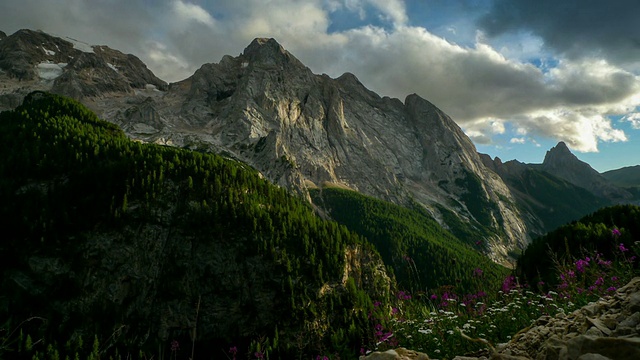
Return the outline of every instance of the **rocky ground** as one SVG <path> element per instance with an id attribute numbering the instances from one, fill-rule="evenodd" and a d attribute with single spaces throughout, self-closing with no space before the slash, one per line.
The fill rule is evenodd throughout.
<path id="1" fill-rule="evenodd" d="M 516 334 L 509 343 L 497 345 L 497 349 L 487 349 L 486 355 L 478 357 L 458 356 L 453 360 L 468 360 L 499 359 L 504 360 L 521 359 L 596 360 L 621 360 L 640 359 L 640 277 L 636 277 L 625 286 L 617 290 L 614 295 L 589 304 L 569 314 L 560 313 L 554 317 L 542 316 L 532 325 Z M 429 359 L 428 355 L 400 348 L 383 353 L 377 352 L 361 357 L 361 360 L 390 360 Z"/>

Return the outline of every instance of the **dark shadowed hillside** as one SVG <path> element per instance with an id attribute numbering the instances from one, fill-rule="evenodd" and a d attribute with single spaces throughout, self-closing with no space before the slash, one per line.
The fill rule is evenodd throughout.
<path id="1" fill-rule="evenodd" d="M 0 114 L 0 198 L 0 225 L 5 233 L 0 243 L 0 319 L 14 325 L 34 315 L 47 320 L 21 328 L 43 344 L 82 337 L 99 341 L 102 354 L 150 351 L 156 354 L 168 353 L 172 339 L 180 342 L 182 350 L 191 352 L 193 340 L 197 354 L 211 354 L 236 345 L 242 354 L 258 351 L 280 359 L 321 353 L 354 354 L 372 332 L 367 317 L 373 299 L 387 303 L 394 287 L 377 252 L 358 236 L 334 222 L 323 221 L 313 213 L 309 205 L 257 176 L 255 170 L 214 155 L 130 141 L 116 126 L 97 119 L 95 115 L 75 101 L 44 93 L 31 93 L 17 110 Z"/>

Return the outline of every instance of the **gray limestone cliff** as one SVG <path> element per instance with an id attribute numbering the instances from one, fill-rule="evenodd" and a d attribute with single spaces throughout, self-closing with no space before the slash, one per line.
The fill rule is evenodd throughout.
<path id="1" fill-rule="evenodd" d="M 219 63 L 205 64 L 189 78 L 165 87 L 138 59 L 104 47 L 92 46 L 90 51 L 81 51 L 82 46 L 37 32 L 21 31 L 0 42 L 0 68 L 5 69 L 3 81 L 10 87 L 0 93 L 0 104 L 13 105 L 23 88 L 49 90 L 80 99 L 102 118 L 121 126 L 130 137 L 143 141 L 215 152 L 248 163 L 274 183 L 288 188 L 309 199 L 307 189 L 329 183 L 346 187 L 377 198 L 404 205 L 419 202 L 445 227 L 455 230 L 462 226 L 485 241 L 488 255 L 497 262 L 506 263 L 529 241 L 528 226 L 509 189 L 498 175 L 484 164 L 471 141 L 453 120 L 434 105 L 416 95 L 409 95 L 404 101 L 380 96 L 366 88 L 354 75 L 347 73 L 336 79 L 314 73 L 273 39 L 255 39 L 238 57 L 224 56 Z M 5 65 L 17 62 L 23 65 L 21 85 Z M 30 57 L 19 61 L 17 42 L 23 45 Z M 46 43 L 40 50 L 33 50 L 36 43 Z M 56 70 L 54 64 L 65 64 Z"/>
<path id="2" fill-rule="evenodd" d="M 498 176 L 484 165 L 470 140 L 452 119 L 432 104 L 416 95 L 410 95 L 403 101 L 379 96 L 365 87 L 354 75 L 347 73 L 336 79 L 323 75 L 316 75 L 273 39 L 255 39 L 239 57 L 225 56 L 218 64 L 205 64 L 190 78 L 170 85 L 169 90 L 161 97 L 147 99 L 115 114 L 102 113 L 104 117 L 120 125 L 134 137 L 147 141 L 185 147 L 210 149 L 250 164 L 275 183 L 292 189 L 306 197 L 306 188 L 331 183 L 346 187 L 374 197 L 400 204 L 416 201 L 426 207 L 446 228 L 445 213 L 457 214 L 463 222 L 483 233 L 489 243 L 490 255 L 496 261 L 505 262 L 509 257 L 509 252 L 522 247 L 528 242 L 527 228 L 508 188 Z M 140 113 L 140 108 L 146 108 L 144 117 Z"/>

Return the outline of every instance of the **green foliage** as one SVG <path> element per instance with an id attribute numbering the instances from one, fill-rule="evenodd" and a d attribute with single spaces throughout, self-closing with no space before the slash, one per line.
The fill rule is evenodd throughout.
<path id="1" fill-rule="evenodd" d="M 365 196 L 353 191 L 336 188 L 325 188 L 321 190 L 312 190 L 311 194 L 314 202 L 328 210 L 332 218 L 365 237 L 378 249 L 386 265 L 393 269 L 400 287 L 414 291 L 422 291 L 448 285 L 452 285 L 462 292 L 470 291 L 477 285 L 473 270 L 480 267 L 484 272 L 486 281 L 491 284 L 499 284 L 507 273 L 506 269 L 494 263 L 470 246 L 462 242 L 445 230 L 423 209 L 417 206 L 413 210 Z"/>
<path id="2" fill-rule="evenodd" d="M 536 284 L 541 281 L 548 285 L 555 285 L 558 281 L 557 277 L 558 265 L 564 264 L 575 259 L 581 259 L 589 256 L 595 259 L 598 255 L 605 258 L 614 259 L 620 255 L 620 244 L 626 244 L 626 248 L 631 248 L 634 243 L 640 240 L 640 207 L 631 205 L 620 205 L 601 209 L 579 220 L 560 227 L 544 236 L 535 239 L 527 248 L 518 260 L 517 269 L 522 280 L 532 284 Z M 637 255 L 628 253 L 624 255 L 630 257 Z M 633 262 L 634 266 L 637 266 L 637 262 Z"/>
<path id="3" fill-rule="evenodd" d="M 148 311 L 164 309 L 202 297 L 197 348 L 210 352 L 232 343 L 249 345 L 257 337 L 273 338 L 276 323 L 279 328 L 278 341 L 268 342 L 271 359 L 322 350 L 344 353 L 348 348 L 355 354 L 370 332 L 367 316 L 373 298 L 387 302 L 389 285 L 375 268 L 379 254 L 362 238 L 336 223 L 320 219 L 305 202 L 260 178 L 253 169 L 215 155 L 130 141 L 116 126 L 102 121 L 78 102 L 58 96 L 39 92 L 29 95 L 22 106 L 0 115 L 0 195 L 4 201 L 0 210 L 0 223 L 6 234 L 0 242 L 0 294 L 12 294 L 0 309 L 0 317 L 17 321 L 36 311 L 50 322 L 36 332 L 49 341 L 82 333 L 97 334 L 106 348 L 127 350 L 167 348 L 166 339 L 155 337 L 162 315 Z M 31 281 L 34 272 L 29 263 L 52 258 L 53 266 L 64 271 L 48 273 L 47 277 Z M 123 299 L 87 297 L 92 291 L 107 291 L 99 286 L 126 287 L 130 289 Z M 225 299 L 244 322 L 233 323 L 213 305 L 220 299 Z M 347 254 L 363 254 L 361 258 L 349 260 L 360 266 L 358 274 L 346 274 L 348 287 L 342 285 Z M 167 330 L 186 345 L 192 327 L 183 322 Z M 129 263 L 144 265 L 104 286 L 97 280 L 127 268 Z M 227 265 L 239 269 L 237 274 L 206 265 L 221 254 Z M 16 273 L 32 282 L 22 287 L 9 277 Z M 96 358 L 102 350 L 94 348 L 84 353 Z M 354 324 L 355 328 L 346 335 L 338 330 Z M 268 294 L 261 303 L 253 290 Z M 149 301 L 150 307 L 134 305 L 142 299 Z M 70 313 L 64 304 L 79 303 Z M 65 353 L 74 358 L 75 351 Z"/>
<path id="4" fill-rule="evenodd" d="M 402 301 L 391 311 L 383 305 L 377 304 L 373 316 L 378 322 L 375 328 L 378 341 L 370 347 L 379 351 L 400 346 L 426 352 L 430 357 L 451 358 L 458 355 L 477 351 L 488 348 L 483 342 L 495 345 L 509 341 L 515 334 L 532 325 L 547 323 L 549 318 L 561 313 L 567 314 L 589 303 L 605 297 L 622 298 L 625 294 L 615 292 L 639 274 L 635 258 L 640 251 L 640 244 L 630 242 L 633 238 L 627 228 L 620 227 L 613 230 L 605 228 L 609 236 L 616 238 L 613 247 L 609 246 L 613 258 L 607 258 L 601 251 L 589 256 L 575 256 L 569 251 L 561 256 L 551 252 L 549 256 L 555 260 L 551 276 L 555 277 L 553 283 L 541 284 L 531 287 L 524 283 L 518 284 L 514 276 L 507 276 L 499 290 L 485 286 L 478 293 L 464 294 L 448 292 L 417 298 L 401 294 Z M 593 222 L 599 225 L 606 219 L 615 219 L 618 224 L 639 224 L 632 214 L 637 214 L 638 208 L 622 206 L 602 210 L 584 219 L 585 223 Z M 483 339 L 481 343 L 470 339 Z M 599 229 L 603 226 L 593 226 Z"/>
<path id="5" fill-rule="evenodd" d="M 499 217 L 499 221 L 502 221 L 497 203 L 490 200 L 484 196 L 485 192 L 483 188 L 481 179 L 476 174 L 466 171 L 464 178 L 459 178 L 455 180 L 456 185 L 466 190 L 461 194 L 461 199 L 464 203 L 469 211 L 474 217 L 478 224 L 492 224 L 494 215 L 495 216 Z"/>

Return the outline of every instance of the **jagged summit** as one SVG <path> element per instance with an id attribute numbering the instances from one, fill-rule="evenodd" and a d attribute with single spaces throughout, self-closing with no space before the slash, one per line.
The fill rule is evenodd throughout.
<path id="1" fill-rule="evenodd" d="M 572 153 L 564 142 L 559 142 L 556 146 L 548 151 L 542 164 L 541 169 L 553 175 L 568 181 L 571 183 L 586 189 L 595 194 L 603 198 L 610 199 L 616 202 L 624 202 L 633 198 L 632 194 L 627 191 L 612 184 L 587 163 L 580 160 Z"/>
<path id="2" fill-rule="evenodd" d="M 512 250 L 523 247 L 529 239 L 530 225 L 537 226 L 535 220 L 529 221 L 518 207 L 511 191 L 498 175 L 500 167 L 516 175 L 524 165 L 516 162 L 495 163 L 479 156 L 474 145 L 455 122 L 435 105 L 414 93 L 403 100 L 382 97 L 368 89 L 353 74 L 348 72 L 337 78 L 315 74 L 273 38 L 255 38 L 239 56 L 224 56 L 219 63 L 204 64 L 189 78 L 171 85 L 166 92 L 139 91 L 146 84 L 160 84 L 137 58 L 106 47 L 88 46 L 49 36 L 42 47 L 43 33 L 27 32 L 0 41 L 0 48 L 11 48 L 0 52 L 0 67 L 13 69 L 23 60 L 26 69 L 59 67 L 46 82 L 37 71 L 31 83 L 41 87 L 48 82 L 59 93 L 86 100 L 101 117 L 122 127 L 130 137 L 144 141 L 221 153 L 250 165 L 275 184 L 294 190 L 311 200 L 307 190 L 329 184 L 349 188 L 374 197 L 400 204 L 419 203 L 445 226 L 456 227 L 448 218 L 456 217 L 471 229 L 485 229 L 477 234 L 487 242 L 486 250 L 492 259 L 504 263 Z M 563 142 L 549 153 L 548 166 L 555 158 L 580 163 Z M 34 59 L 21 56 L 17 44 L 24 43 Z M 66 52 L 57 49 L 67 49 L 73 58 L 55 59 Z M 4 103 L 12 105 L 16 99 L 7 97 Z M 4 101 L 0 93 L 0 108 Z M 24 36 L 28 41 L 17 40 Z"/>
<path id="3" fill-rule="evenodd" d="M 273 38 L 255 38 L 243 52 L 242 57 L 244 61 L 260 63 L 264 65 L 276 65 L 293 64 L 304 67 L 304 65 Z"/>
<path id="4" fill-rule="evenodd" d="M 50 91 L 78 99 L 86 97 L 98 97 L 108 93 L 134 93 L 135 89 L 145 89 L 149 86 L 159 89 L 165 89 L 168 85 L 152 73 L 142 61 L 133 55 L 123 53 L 105 46 L 93 46 L 69 37 L 63 38 L 38 31 L 22 29 L 0 41 L 0 69 L 7 82 L 15 81 L 22 82 L 32 82 L 32 90 L 41 90 Z M 10 100 L 1 102 L 14 103 Z"/>
<path id="5" fill-rule="evenodd" d="M 556 172 L 567 172 L 567 167 L 571 172 L 578 171 L 585 173 L 591 173 L 599 174 L 590 165 L 578 159 L 571 151 L 566 144 L 567 143 L 561 141 L 554 147 L 547 151 L 542 165 L 545 170 Z"/>
<path id="6" fill-rule="evenodd" d="M 564 141 L 560 141 L 556 146 L 547 151 L 544 159 L 543 164 L 546 164 L 548 166 L 561 166 L 568 162 L 572 162 L 576 161 L 581 162 L 571 151 L 568 147 Z"/>
<path id="7" fill-rule="evenodd" d="M 246 55 L 251 54 L 262 50 L 263 49 L 269 49 L 273 50 L 278 51 L 283 54 L 288 53 L 274 38 L 256 38 L 245 48 L 244 53 Z"/>

